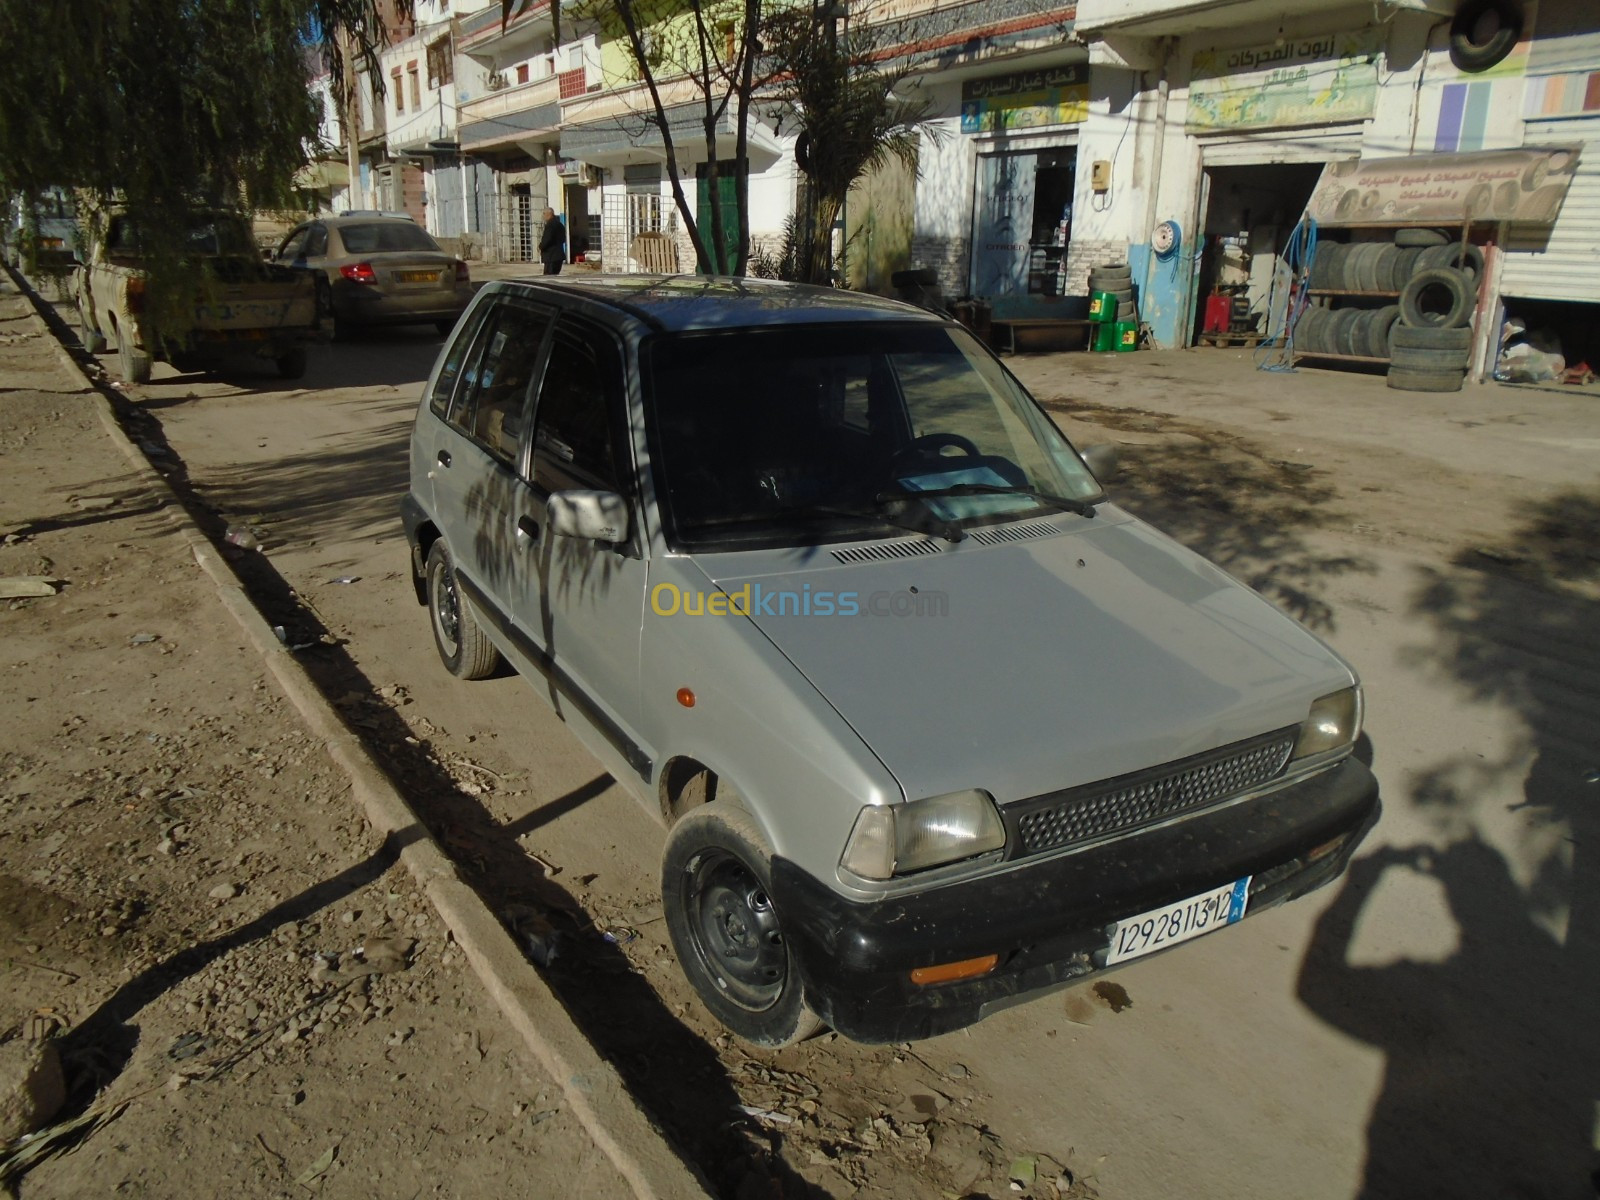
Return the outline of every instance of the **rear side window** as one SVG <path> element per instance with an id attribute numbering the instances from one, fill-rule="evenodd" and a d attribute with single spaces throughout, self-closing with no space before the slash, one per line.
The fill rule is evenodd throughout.
<path id="1" fill-rule="evenodd" d="M 596 488 L 620 492 L 617 440 L 619 411 L 622 403 L 620 355 L 614 341 L 608 336 L 562 322 L 555 331 L 536 410 L 533 482 L 553 492 L 566 488 Z"/>
<path id="2" fill-rule="evenodd" d="M 444 360 L 429 398 L 431 411 L 442 419 L 446 418 L 456 384 L 462 373 L 462 368 L 474 346 L 474 338 L 491 306 L 483 305 L 476 310 L 471 318 L 458 333 L 446 351 Z"/>
<path id="3" fill-rule="evenodd" d="M 326 257 L 328 245 L 328 235 L 326 227 L 320 224 L 311 227 L 305 248 L 305 253 L 308 258 Z"/>
<path id="4" fill-rule="evenodd" d="M 544 336 L 551 318 L 543 310 L 513 302 L 496 305 L 484 320 L 484 329 L 471 356 L 459 398 L 451 410 L 450 421 L 505 465 L 514 467 Z"/>
<path id="5" fill-rule="evenodd" d="M 351 254 L 364 254 L 391 251 L 439 251 L 438 245 L 424 230 L 412 223 L 393 221 L 379 223 L 348 225 L 341 227 L 340 234 L 345 250 Z"/>
<path id="6" fill-rule="evenodd" d="M 299 258 L 304 255 L 309 233 L 309 227 L 303 227 L 292 232 L 280 247 L 278 252 L 279 258 L 291 260 Z"/>

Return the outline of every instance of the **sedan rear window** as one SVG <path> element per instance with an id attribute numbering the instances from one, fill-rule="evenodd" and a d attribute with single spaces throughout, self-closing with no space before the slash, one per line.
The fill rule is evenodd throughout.
<path id="1" fill-rule="evenodd" d="M 366 254 L 389 251 L 441 251 L 438 245 L 421 227 L 408 223 L 396 221 L 379 223 L 351 225 L 340 228 L 340 236 L 347 252 L 353 254 Z"/>

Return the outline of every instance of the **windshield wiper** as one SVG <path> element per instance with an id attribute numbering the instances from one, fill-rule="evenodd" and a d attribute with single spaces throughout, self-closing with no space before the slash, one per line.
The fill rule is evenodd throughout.
<path id="1" fill-rule="evenodd" d="M 884 497 L 878 497 L 879 510 L 867 511 L 823 505 L 800 505 L 783 509 L 767 519 L 781 519 L 785 517 L 835 517 L 871 521 L 925 535 L 933 533 L 951 542 L 959 542 L 966 536 L 963 530 L 954 523 L 945 521 L 928 510 L 929 521 L 914 523 L 883 512 L 881 507 Z"/>
<path id="2" fill-rule="evenodd" d="M 1018 495 L 1086 517 L 1093 517 L 1097 514 L 1094 506 L 1088 502 L 1072 498 L 1062 497 L 1025 487 L 968 482 L 935 489 L 922 490 L 910 488 L 898 483 L 894 492 L 880 494 L 880 500 L 885 494 L 917 498 L 933 498 L 972 495 Z"/>

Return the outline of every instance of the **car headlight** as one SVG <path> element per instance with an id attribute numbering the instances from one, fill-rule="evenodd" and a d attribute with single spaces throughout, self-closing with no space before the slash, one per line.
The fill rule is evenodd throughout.
<path id="1" fill-rule="evenodd" d="M 1358 685 L 1320 698 L 1312 703 L 1308 716 L 1302 727 L 1293 752 L 1293 759 L 1300 759 L 1349 747 L 1359 735 L 1362 715 L 1361 691 Z"/>
<path id="2" fill-rule="evenodd" d="M 861 810 L 840 863 L 847 870 L 863 878 L 880 880 L 965 859 L 1004 847 L 1005 829 L 993 800 L 984 790 L 968 790 L 899 805 L 869 806 Z"/>

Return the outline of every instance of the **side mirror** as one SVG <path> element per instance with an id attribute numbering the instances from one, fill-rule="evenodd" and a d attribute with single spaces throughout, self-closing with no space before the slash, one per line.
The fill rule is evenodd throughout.
<path id="1" fill-rule="evenodd" d="M 630 515 L 626 501 L 614 492 L 572 489 L 552 493 L 546 503 L 546 522 L 551 533 L 561 536 L 616 543 L 627 539 Z"/>
<path id="2" fill-rule="evenodd" d="M 1110 444 L 1098 444 L 1081 448 L 1080 455 L 1098 482 L 1104 483 L 1116 477 L 1119 472 L 1119 453 L 1116 447 Z"/>

